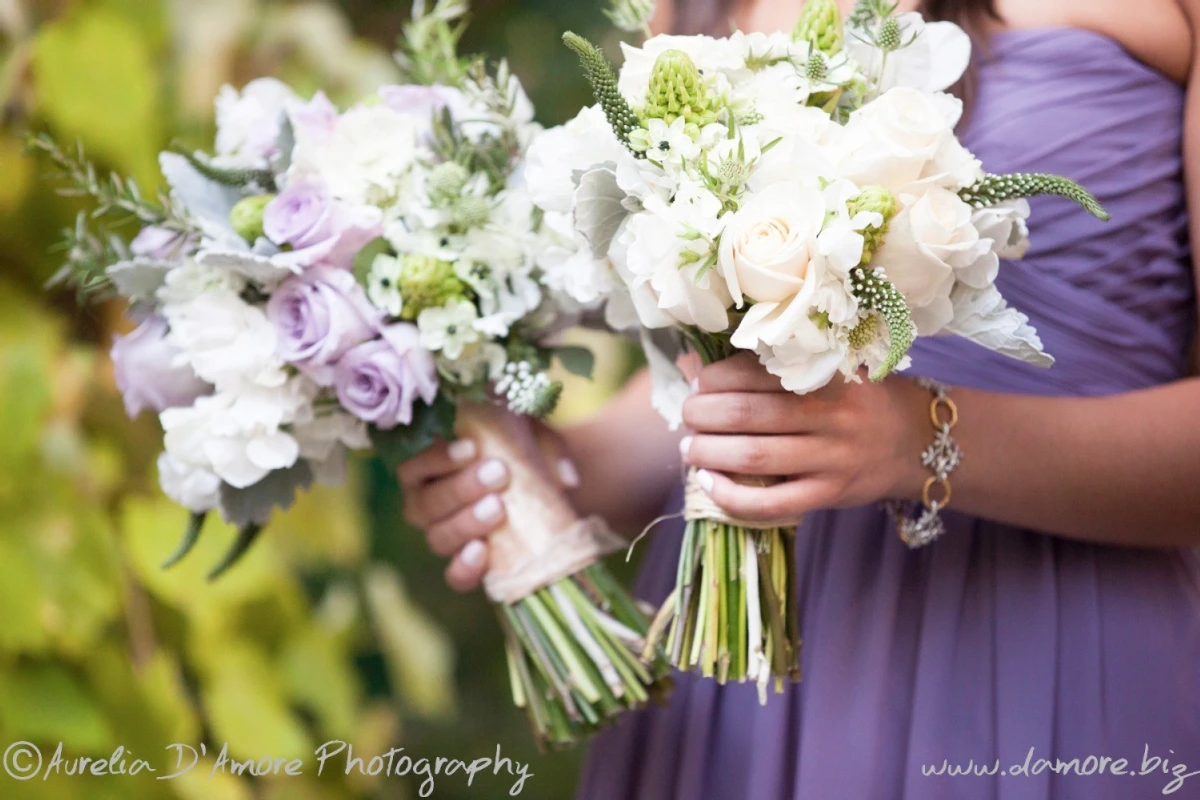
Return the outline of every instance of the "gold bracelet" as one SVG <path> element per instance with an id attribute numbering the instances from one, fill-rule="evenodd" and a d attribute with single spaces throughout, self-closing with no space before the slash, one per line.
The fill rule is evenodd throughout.
<path id="1" fill-rule="evenodd" d="M 930 419 L 935 432 L 934 441 L 922 452 L 921 464 L 931 469 L 932 473 L 923 486 L 921 505 L 888 500 L 886 506 L 895 520 L 899 537 L 912 549 L 927 545 L 945 533 L 945 528 L 939 512 L 948 506 L 953 495 L 949 476 L 961 461 L 962 452 L 950 433 L 958 421 L 957 405 L 948 397 L 949 387 L 922 377 L 915 382 L 933 394 L 930 410 Z"/>

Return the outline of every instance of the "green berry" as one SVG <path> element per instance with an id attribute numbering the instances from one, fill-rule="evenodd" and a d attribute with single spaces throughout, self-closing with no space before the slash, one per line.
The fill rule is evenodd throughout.
<path id="1" fill-rule="evenodd" d="M 258 239 L 264 236 L 264 211 L 271 201 L 275 199 L 275 195 L 262 195 L 245 198 L 238 202 L 231 210 L 229 219 L 231 225 L 236 233 L 250 244 L 254 244 Z"/>

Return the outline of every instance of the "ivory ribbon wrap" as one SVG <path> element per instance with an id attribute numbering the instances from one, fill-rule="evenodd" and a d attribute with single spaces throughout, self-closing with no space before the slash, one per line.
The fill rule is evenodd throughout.
<path id="1" fill-rule="evenodd" d="M 778 528 L 790 529 L 799 525 L 801 521 L 800 517 L 763 521 L 748 521 L 731 516 L 713 501 L 710 495 L 702 487 L 697 479 L 698 469 L 690 468 L 685 479 L 684 518 L 688 521 L 696 521 L 705 520 L 753 530 L 770 530 Z M 781 481 L 761 476 L 737 475 L 730 475 L 731 480 L 743 486 L 768 487 Z"/>
<path id="2" fill-rule="evenodd" d="M 625 547 L 627 543 L 611 531 L 600 517 L 581 519 L 570 505 L 556 477 L 548 470 L 528 419 L 494 406 L 470 403 L 458 409 L 457 433 L 461 437 L 470 437 L 477 443 L 482 458 L 498 458 L 506 463 L 510 471 L 510 484 L 503 496 L 507 514 L 506 525 L 493 533 L 489 540 L 490 570 L 484 579 L 485 591 L 494 602 L 513 603 L 590 565 L 606 554 Z"/>

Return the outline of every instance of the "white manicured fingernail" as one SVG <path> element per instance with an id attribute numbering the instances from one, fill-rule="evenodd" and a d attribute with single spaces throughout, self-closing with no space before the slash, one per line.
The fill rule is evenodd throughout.
<path id="1" fill-rule="evenodd" d="M 557 470 L 559 478 L 562 484 L 569 488 L 578 488 L 581 484 L 581 478 L 577 468 L 572 460 L 564 458 L 557 463 Z"/>
<path id="2" fill-rule="evenodd" d="M 473 568 L 480 566 L 482 563 L 486 552 L 486 548 L 480 540 L 472 540 L 465 545 L 460 554 L 460 559 L 464 565 Z"/>
<path id="3" fill-rule="evenodd" d="M 693 378 L 690 382 L 690 386 L 692 393 L 698 393 L 700 389 L 700 382 L 698 378 Z"/>
<path id="4" fill-rule="evenodd" d="M 684 437 L 679 444 L 680 453 L 682 458 L 686 459 L 693 441 L 693 437 L 689 435 Z"/>
<path id="5" fill-rule="evenodd" d="M 477 448 L 475 442 L 470 439 L 460 439 L 453 442 L 448 446 L 447 451 L 449 457 L 453 463 L 460 464 L 466 463 L 474 459 L 477 453 Z"/>
<path id="6" fill-rule="evenodd" d="M 473 514 L 479 522 L 487 524 L 497 522 L 500 518 L 503 512 L 503 508 L 500 499 L 494 495 L 490 495 L 477 502 L 473 509 Z"/>
<path id="7" fill-rule="evenodd" d="M 696 473 L 696 480 L 705 492 L 711 492 L 715 485 L 715 481 L 713 476 L 708 470 L 701 470 Z"/>
<path id="8" fill-rule="evenodd" d="M 507 479 L 508 474 L 508 470 L 504 463 L 496 459 L 490 459 L 482 464 L 477 471 L 477 478 L 485 487 L 495 489 L 502 487 Z"/>

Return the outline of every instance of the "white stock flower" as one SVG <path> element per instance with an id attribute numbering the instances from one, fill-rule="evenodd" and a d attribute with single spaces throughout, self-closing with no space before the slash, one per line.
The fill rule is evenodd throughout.
<path id="1" fill-rule="evenodd" d="M 954 316 L 949 295 L 956 279 L 956 272 L 970 270 L 984 258 L 983 273 L 988 271 L 986 260 L 992 249 L 992 240 L 982 240 L 972 220 L 973 210 L 954 193 L 944 189 L 934 188 L 918 198 L 892 219 L 885 243 L 876 254 L 873 265 L 882 267 L 891 281 L 904 296 L 913 314 L 913 321 L 922 335 L 932 335 L 943 328 Z M 994 273 L 982 279 L 984 284 L 990 284 Z"/>
<path id="2" fill-rule="evenodd" d="M 411 116 L 381 105 L 354 108 L 337 118 L 329 131 L 314 127 L 297 129 L 297 145 L 291 170 L 294 175 L 320 175 L 334 197 L 353 203 L 379 206 L 401 195 L 408 174 L 419 154 L 419 140 L 424 126 Z"/>
<path id="3" fill-rule="evenodd" d="M 480 334 L 474 325 L 478 319 L 478 313 L 474 305 L 467 300 L 460 299 L 451 301 L 441 308 L 427 308 L 418 315 L 417 323 L 420 333 L 420 342 L 423 347 L 431 351 L 438 352 L 446 358 L 453 360 L 460 357 L 466 347 L 480 339 Z"/>
<path id="4" fill-rule="evenodd" d="M 213 289 L 197 295 L 188 302 L 163 305 L 162 312 L 170 324 L 169 341 L 181 351 L 181 358 L 192 367 L 198 376 L 212 384 L 220 391 L 248 384 L 279 387 L 287 380 L 283 362 L 277 353 L 277 332 L 262 309 L 249 304 L 236 293 L 225 289 Z"/>
<path id="5" fill-rule="evenodd" d="M 882 53 L 874 46 L 854 35 L 846 36 L 846 47 L 852 57 L 865 67 L 869 75 L 879 79 L 879 91 L 887 91 L 896 87 L 906 87 L 933 92 L 945 90 L 958 82 L 968 68 L 971 52 L 971 42 L 969 36 L 955 24 L 947 22 L 926 23 L 918 12 L 908 12 L 895 16 L 901 31 L 900 41 L 911 44 L 888 54 L 885 72 L 881 77 L 878 72 L 883 64 Z"/>
<path id="6" fill-rule="evenodd" d="M 300 98 L 285 84 L 273 78 L 263 78 L 251 82 L 240 91 L 230 86 L 223 86 L 215 101 L 217 128 L 215 147 L 218 165 L 231 168 L 261 168 L 267 166 L 269 159 L 275 155 L 282 122 L 287 109 L 302 102 Z"/>
<path id="7" fill-rule="evenodd" d="M 830 150 L 842 176 L 862 186 L 879 185 L 896 192 L 923 180 L 948 188 L 970 184 L 978 174 L 978 161 L 957 142 L 953 131 L 962 113 L 961 101 L 948 95 L 934 94 L 908 88 L 898 88 L 890 91 L 853 113 L 843 131 L 831 142 Z"/>
<path id="8" fill-rule="evenodd" d="M 595 259 L 586 241 L 573 225 L 569 214 L 547 211 L 543 219 L 543 244 L 539 249 L 537 264 L 542 271 L 544 284 L 552 291 L 564 295 L 584 307 L 593 307 L 612 293 L 616 276 L 608 259 Z"/>
<path id="9" fill-rule="evenodd" d="M 176 305 L 188 302 L 209 290 L 219 290 L 237 293 L 245 289 L 245 280 L 241 275 L 199 263 L 193 260 L 188 260 L 168 271 L 163 284 L 157 291 L 156 296 L 161 305 Z"/>
<path id="10" fill-rule="evenodd" d="M 587 170 L 593 166 L 607 162 L 617 163 L 630 157 L 628 152 L 613 133 L 600 106 L 586 107 L 574 118 L 563 125 L 546 130 L 536 137 L 529 150 L 525 170 L 525 177 L 532 201 L 546 212 L 570 213 L 577 184 L 576 174 Z"/>
<path id="11" fill-rule="evenodd" d="M 202 513 L 218 507 L 221 479 L 209 469 L 191 465 L 176 459 L 166 452 L 161 452 L 158 458 L 157 467 L 160 485 L 164 493 L 173 501 L 194 513 Z"/>
<path id="12" fill-rule="evenodd" d="M 698 184 L 685 179 L 679 186 L 673 203 L 669 204 L 654 195 L 646 198 L 644 211 L 632 216 L 619 238 L 621 249 L 610 255 L 629 284 L 633 302 L 643 325 L 650 328 L 666 327 L 673 324 L 693 325 L 711 333 L 728 329 L 728 310 L 732 300 L 725 283 L 714 267 L 699 275 L 722 228 L 720 201 Z"/>
<path id="13" fill-rule="evenodd" d="M 788 391 L 803 394 L 817 390 L 828 384 L 839 371 L 846 357 L 847 346 L 813 326 L 803 326 L 793 337 L 778 345 L 772 346 L 761 345 L 758 349 L 760 361 L 770 374 L 780 377 L 782 386 Z"/>
<path id="14" fill-rule="evenodd" d="M 312 415 L 310 419 L 293 423 L 290 430 L 298 444 L 300 457 L 306 460 L 312 469 L 317 480 L 325 485 L 336 485 L 344 480 L 347 450 L 365 450 L 371 448 L 371 444 L 365 423 L 340 409 Z"/>
<path id="15" fill-rule="evenodd" d="M 299 456 L 299 445 L 291 435 L 281 430 L 275 420 L 287 416 L 283 407 L 274 405 L 273 400 L 264 396 L 249 398 L 231 393 L 221 393 L 198 399 L 192 407 L 168 409 L 160 415 L 164 436 L 165 453 L 178 464 L 189 468 L 208 470 L 234 488 L 246 488 L 259 482 L 271 471 L 292 467 Z"/>

